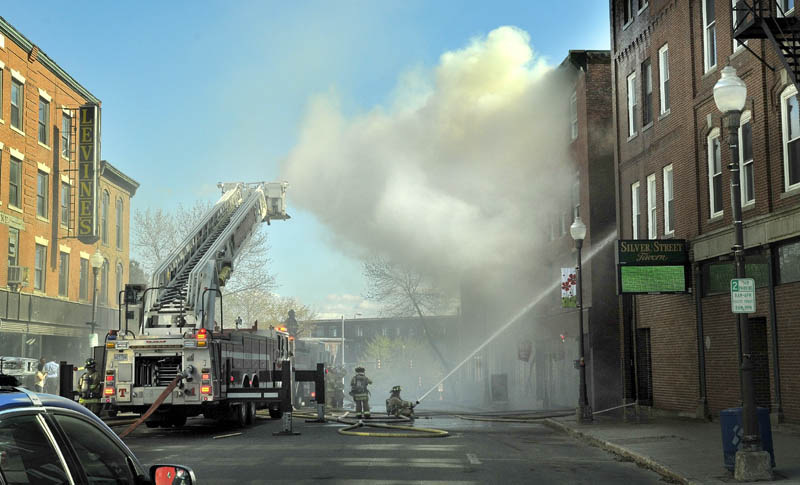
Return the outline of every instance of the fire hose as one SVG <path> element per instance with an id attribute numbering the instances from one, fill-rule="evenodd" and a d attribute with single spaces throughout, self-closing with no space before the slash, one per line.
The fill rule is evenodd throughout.
<path id="1" fill-rule="evenodd" d="M 119 435 L 120 438 L 124 438 L 150 417 L 159 407 L 163 402 L 171 393 L 181 380 L 188 377 L 193 372 L 194 368 L 190 365 L 183 371 L 176 376 L 154 402 L 149 409 Z"/>
<path id="2" fill-rule="evenodd" d="M 360 419 L 356 421 L 349 421 L 345 419 L 349 413 L 343 415 L 338 417 L 335 421 L 349 425 L 336 431 L 340 434 L 352 436 L 374 437 L 413 438 L 433 438 L 449 436 L 449 432 L 437 429 L 394 425 L 377 422 L 366 422 Z M 352 431 L 362 427 L 372 427 L 393 430 L 407 431 L 405 432 L 380 432 Z M 403 417 L 402 421 L 411 422 L 411 419 Z M 392 418 L 393 421 L 397 421 L 397 418 Z"/>

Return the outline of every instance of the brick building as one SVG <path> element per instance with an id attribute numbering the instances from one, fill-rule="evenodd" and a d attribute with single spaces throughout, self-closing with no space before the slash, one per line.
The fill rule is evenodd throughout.
<path id="1" fill-rule="evenodd" d="M 75 129 L 73 119 L 80 105 L 100 101 L 35 45 L 0 17 L 0 253 L 4 253 L 0 267 L 0 355 L 55 358 L 74 361 L 88 354 L 92 294 L 95 290 L 89 258 L 98 249 L 105 258 L 99 273 L 97 321 L 100 329 L 116 327 L 116 295 L 128 278 L 130 200 L 139 184 L 106 161 L 99 163 L 98 207 L 99 241 L 91 246 L 75 239 Z"/>
<path id="2" fill-rule="evenodd" d="M 747 85 L 747 101 L 739 129 L 746 273 L 757 282 L 757 312 L 749 315 L 757 405 L 768 407 L 776 418 L 800 423 L 800 366 L 790 353 L 800 342 L 800 305 L 800 177 L 793 144 L 799 124 L 797 94 L 770 43 L 749 39 L 747 47 L 766 60 L 773 72 L 732 37 L 734 18 L 731 0 L 611 0 L 610 5 L 616 143 L 615 156 L 618 231 L 622 239 L 688 239 L 693 269 L 691 294 L 622 296 L 620 327 L 625 397 L 658 409 L 701 417 L 740 404 L 736 317 L 731 311 L 728 284 L 733 275 L 730 171 L 725 169 L 731 159 L 724 119 L 714 103 L 713 88 L 723 67 L 731 64 Z"/>

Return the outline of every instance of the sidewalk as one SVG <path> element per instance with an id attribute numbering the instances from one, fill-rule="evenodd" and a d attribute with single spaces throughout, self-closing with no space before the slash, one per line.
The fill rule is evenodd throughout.
<path id="1" fill-rule="evenodd" d="M 632 419 L 626 422 L 620 418 L 596 417 L 592 425 L 578 425 L 574 416 L 544 420 L 544 424 L 552 428 L 566 432 L 579 439 L 631 460 L 679 483 L 689 484 L 736 483 L 731 472 L 724 468 L 720 424 L 717 420 L 711 423 L 677 418 L 643 418 L 638 422 Z M 757 483 L 800 484 L 800 431 L 796 428 L 781 425 L 772 427 L 776 466 L 773 472 L 775 481 Z"/>

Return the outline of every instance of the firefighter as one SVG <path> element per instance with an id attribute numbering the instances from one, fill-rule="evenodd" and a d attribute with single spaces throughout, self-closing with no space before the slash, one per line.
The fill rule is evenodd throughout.
<path id="1" fill-rule="evenodd" d="M 344 404 L 344 387 L 345 369 L 341 367 L 336 367 L 334 373 L 335 378 L 334 383 L 334 407 L 338 409 L 343 408 Z"/>
<path id="2" fill-rule="evenodd" d="M 404 400 L 400 397 L 401 387 L 399 386 L 394 386 L 391 390 L 390 396 L 386 401 L 386 411 L 388 415 L 398 417 L 402 416 L 407 417 L 414 417 L 413 410 L 416 404 Z"/>
<path id="3" fill-rule="evenodd" d="M 80 396 L 79 403 L 85 406 L 98 416 L 102 408 L 101 398 L 102 382 L 100 374 L 96 368 L 96 362 L 94 358 L 90 358 L 86 360 L 84 374 L 80 377 L 79 384 Z"/>
<path id="4" fill-rule="evenodd" d="M 356 411 L 356 417 L 360 419 L 363 417 L 368 419 L 370 416 L 369 403 L 368 404 L 369 394 L 368 385 L 372 384 L 372 382 L 365 374 L 365 368 L 360 366 L 355 368 L 356 375 L 352 378 L 350 383 L 351 389 L 349 394 L 352 396 L 355 403 Z"/>

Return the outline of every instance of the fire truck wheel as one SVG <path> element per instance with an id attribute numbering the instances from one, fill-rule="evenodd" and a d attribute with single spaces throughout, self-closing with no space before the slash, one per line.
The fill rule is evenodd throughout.
<path id="1" fill-rule="evenodd" d="M 269 410 L 269 414 L 271 419 L 278 419 L 282 418 L 283 412 L 279 409 L 274 408 L 270 408 Z"/>
<path id="2" fill-rule="evenodd" d="M 234 422 L 237 427 L 245 427 L 247 424 L 247 406 L 244 404 L 241 404 L 234 406 Z"/>
<path id="3" fill-rule="evenodd" d="M 160 422 L 155 420 L 148 420 L 144 422 L 146 423 L 147 428 L 155 428 L 159 426 Z"/>
<path id="4" fill-rule="evenodd" d="M 182 414 L 177 414 L 179 415 L 174 415 L 170 417 L 169 423 L 174 427 L 178 428 L 179 427 L 183 427 L 186 423 L 187 419 L 186 415 Z"/>
<path id="5" fill-rule="evenodd" d="M 254 424 L 255 420 L 256 412 L 256 406 L 255 402 L 251 402 L 246 405 L 247 409 L 247 413 L 246 418 L 247 425 L 251 425 Z"/>

